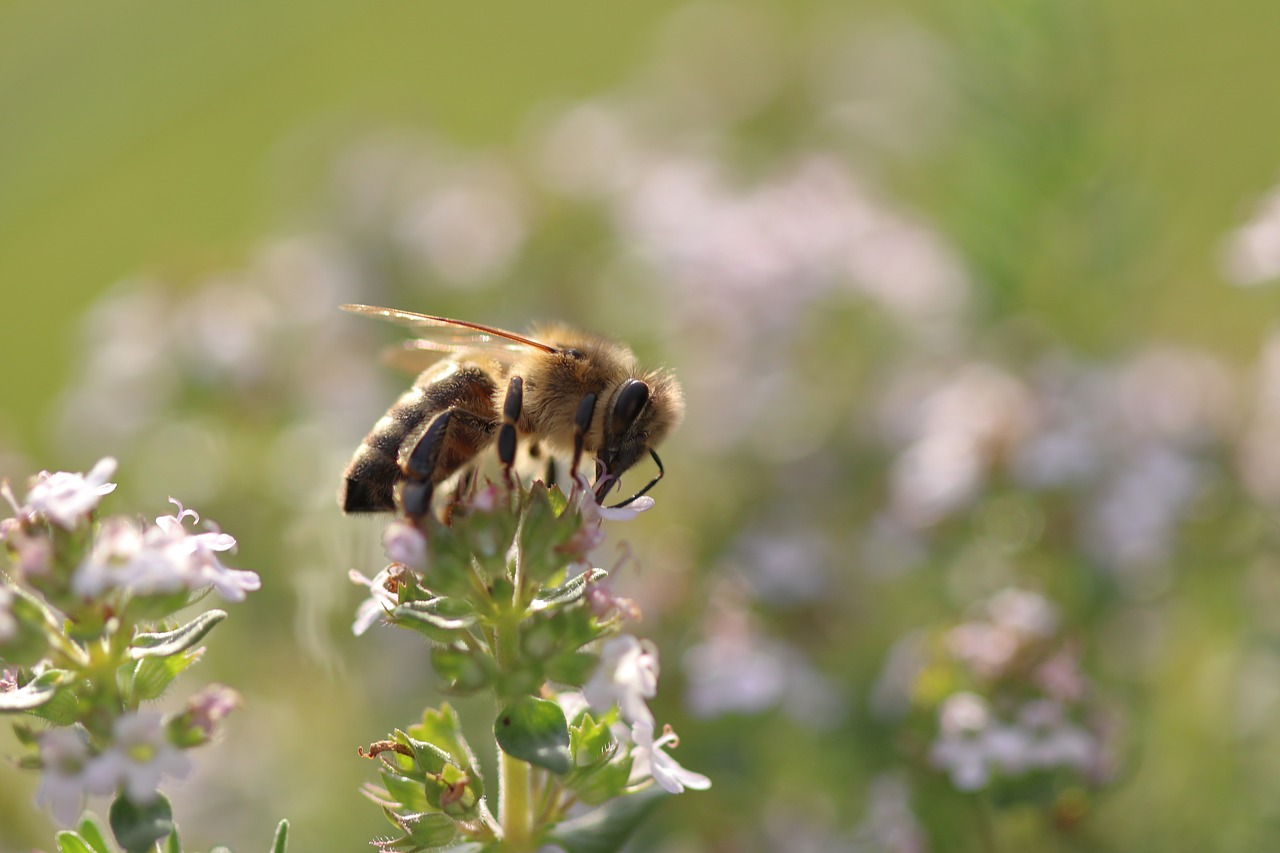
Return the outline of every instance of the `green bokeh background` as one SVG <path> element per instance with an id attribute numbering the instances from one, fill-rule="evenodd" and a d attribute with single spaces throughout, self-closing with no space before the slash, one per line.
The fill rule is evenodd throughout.
<path id="1" fill-rule="evenodd" d="M 366 125 L 427 126 L 464 145 L 489 146 L 507 143 L 542 103 L 601 93 L 627 79 L 652 47 L 664 19 L 679 3 L 488 3 L 344 2 L 40 3 L 0 3 L 0 282 L 5 298 L 0 324 L 0 363 L 7 364 L 7 427 L 38 448 L 41 418 L 68 364 L 65 346 L 76 309 L 117 279 L 144 270 L 187 271 L 240 255 L 264 230 L 296 211 L 315 181 L 289 161 L 296 146 Z M 1211 7 L 1130 0 L 1096 5 L 1099 51 L 1081 61 L 1097 67 L 1103 83 L 1106 137 L 1150 189 L 1162 215 L 1160 248 L 1137 277 L 1146 294 L 1143 328 L 1242 349 L 1264 327 L 1278 300 L 1224 299 L 1216 286 L 1216 240 L 1248 210 L 1241 207 L 1277 179 L 1274 35 L 1280 12 L 1267 0 L 1226 0 Z M 931 3 L 850 3 L 860 14 L 939 14 Z M 774 4 L 799 25 L 828 6 L 814 0 Z M 1000 3 L 978 4 L 998 16 Z"/>
<path id="2" fill-rule="evenodd" d="M 509 149 L 547 108 L 616 90 L 641 74 L 679 3 L 539 2 L 182 2 L 0 2 L 0 444 L 19 451 L 33 469 L 87 466 L 93 460 L 60 458 L 50 437 L 51 409 L 76 357 L 76 325 L 84 308 L 121 278 L 150 272 L 181 282 L 209 270 L 239 265 L 266 236 L 313 218 L 333 155 L 364 132 L 388 127 L 430 131 L 464 150 Z M 1026 58 L 1039 72 L 1092 80 L 1092 127 L 1100 155 L 1139 198 L 1143 246 L 1124 269 L 1124 293 L 1096 292 L 1081 282 L 1078 314 L 1070 281 L 1029 297 L 1031 307 L 1065 317 L 1065 333 L 1087 350 L 1138 338 L 1170 339 L 1211 348 L 1242 364 L 1253 357 L 1280 309 L 1280 291 L 1230 289 L 1220 271 L 1221 242 L 1280 178 L 1279 52 L 1280 6 L 1266 0 L 1231 0 L 1209 5 L 1120 0 L 1083 4 L 1089 51 Z M 340 757 L 412 714 L 422 697 L 387 687 L 388 672 L 369 669 L 373 655 L 345 644 L 327 664 L 298 652 L 311 632 L 292 596 L 324 594 L 290 581 L 237 610 L 211 647 L 209 669 L 251 697 L 239 727 L 314 727 L 287 789 L 271 802 L 294 820 L 300 851 L 355 849 L 380 827 L 378 815 L 354 794 L 366 768 Z M 1240 756 L 1204 744 L 1148 759 L 1147 772 L 1161 778 L 1119 798 L 1127 840 L 1141 837 L 1142 809 L 1188 805 L 1175 824 L 1201 827 L 1194 837 L 1166 828 L 1154 850 L 1201 849 L 1214 838 L 1258 838 L 1218 822 L 1215 798 L 1191 801 L 1198 785 L 1228 789 L 1239 783 Z M 924 21 L 938 38 L 974 49 L 969 24 L 990 28 L 1006 11 L 1002 2 L 765 2 L 789 32 L 807 33 L 835 13 L 870 22 L 905 17 Z M 1229 590 L 1202 579 L 1190 592 L 1181 626 L 1200 627 L 1186 654 L 1210 661 L 1231 656 Z M 0 805 L 0 851 L 48 845 L 41 823 L 22 817 L 33 784 L 7 773 Z M 883 177 L 903 198 L 925 211 L 946 210 L 945 171 L 903 169 Z M 249 826 L 229 821 L 226 837 L 245 850 L 266 846 L 271 815 L 253 815 Z M 1172 671 L 1160 673 L 1152 704 L 1184 702 L 1199 695 Z M 698 815 L 696 803 L 682 802 L 670 811 L 674 823 L 728 825 L 732 815 Z M 768 766 L 739 767 L 727 759 L 729 792 L 767 776 Z M 1175 716 L 1157 740 L 1168 745 L 1200 729 Z M 1019 121 L 1039 103 L 1012 99 L 988 106 Z M 833 796 L 859 813 L 863 780 L 851 771 L 851 789 Z M 296 713 L 331 708 L 334 714 L 298 723 Z M 1093 838 L 1082 849 L 1131 850 Z M 743 740 L 761 734 L 736 719 Z M 349 589 L 327 592 L 345 608 Z M 716 532 L 696 546 L 713 553 Z M 1018 62 L 993 54 L 1000 68 Z"/>

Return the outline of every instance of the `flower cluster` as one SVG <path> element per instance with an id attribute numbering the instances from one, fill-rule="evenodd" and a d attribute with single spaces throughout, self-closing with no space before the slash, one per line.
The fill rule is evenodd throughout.
<path id="1" fill-rule="evenodd" d="M 127 850 L 149 849 L 174 831 L 169 805 L 158 789 L 163 777 L 184 777 L 192 767 L 186 751 L 211 741 L 221 721 L 240 701 L 230 688 L 212 684 L 193 695 L 182 710 L 167 714 L 139 709 L 143 702 L 157 698 L 204 653 L 198 644 L 226 614 L 212 609 L 182 624 L 172 617 L 212 588 L 229 601 L 239 601 L 261 584 L 256 573 L 224 567 L 217 556 L 236 547 L 235 539 L 215 528 L 195 533 L 183 524 L 197 514 L 178 505 L 177 515 L 159 517 L 153 525 L 139 526 L 127 517 L 96 518 L 100 499 L 113 491 L 114 459 L 100 461 L 87 475 L 65 472 L 38 474 L 21 502 L 6 482 L 0 489 L 15 513 L 0 524 L 4 572 L 0 574 L 0 713 L 31 714 L 48 724 L 40 730 L 15 722 L 18 739 L 35 750 L 20 765 L 43 772 L 36 799 L 62 826 L 74 825 L 90 795 L 112 796 L 111 825 L 117 841 Z M 88 817 L 79 829 L 83 837 L 101 837 L 101 831 Z M 169 846 L 179 850 L 175 834 Z"/>
<path id="2" fill-rule="evenodd" d="M 923 728 L 932 733 L 926 761 L 947 775 L 956 788 L 970 793 L 999 783 L 1004 794 L 1017 798 L 1020 791 L 1033 792 L 1035 784 L 1019 785 L 1038 774 L 1078 785 L 1096 786 L 1109 781 L 1113 747 L 1106 718 L 1080 665 L 1080 648 L 1062 633 L 1060 610 L 1040 593 L 1007 587 L 982 602 L 972 618 L 927 639 L 918 635 L 892 657 L 878 687 L 877 704 L 882 712 L 894 713 L 913 707 Z"/>
<path id="3" fill-rule="evenodd" d="M 710 779 L 681 767 L 665 750 L 679 743 L 669 725 L 658 737 L 648 702 L 655 696 L 659 669 L 657 650 L 651 643 L 620 631 L 635 606 L 609 592 L 605 570 L 590 567 L 590 550 L 600 544 L 602 519 L 631 517 L 653 505 L 641 499 L 625 510 L 601 510 L 581 483 L 571 497 L 537 482 L 504 490 L 490 485 L 449 506 L 447 526 L 431 516 L 417 521 L 395 520 L 385 528 L 383 542 L 390 564 L 370 579 L 352 570 L 350 579 L 369 590 L 369 596 L 358 608 L 352 631 L 360 635 L 379 622 L 420 631 L 432 644 L 432 666 L 453 693 L 493 692 L 500 706 L 493 727 L 501 761 L 500 813 L 496 818 L 487 806 L 485 782 L 452 708 L 427 709 L 422 722 L 370 745 L 367 755 L 381 759 L 381 787 L 369 787 L 365 793 L 382 807 L 403 835 L 379 844 L 384 849 L 420 850 L 468 841 L 503 841 L 514 851 L 604 830 L 610 811 L 584 815 L 571 811 L 576 803 L 604 809 L 608 801 L 654 786 L 670 793 L 709 788 Z"/>

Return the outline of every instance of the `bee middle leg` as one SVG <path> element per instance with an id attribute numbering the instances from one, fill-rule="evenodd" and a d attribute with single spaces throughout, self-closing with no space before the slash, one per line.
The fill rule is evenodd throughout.
<path id="1" fill-rule="evenodd" d="M 517 433 L 516 426 L 521 414 L 523 403 L 523 379 L 519 376 L 511 376 L 503 403 L 502 422 L 498 434 L 498 453 L 508 487 L 512 486 L 511 470 L 515 460 L 517 444 Z"/>
<path id="2" fill-rule="evenodd" d="M 429 514 L 435 485 L 444 480 L 473 459 L 492 439 L 495 424 L 461 408 L 450 408 L 431 419 L 416 439 L 411 435 L 401 448 L 399 463 L 404 479 L 398 494 L 400 508 L 406 516 L 416 521 Z"/>

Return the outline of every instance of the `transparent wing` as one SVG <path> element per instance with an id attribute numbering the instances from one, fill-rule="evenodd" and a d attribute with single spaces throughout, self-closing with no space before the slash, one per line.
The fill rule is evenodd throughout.
<path id="1" fill-rule="evenodd" d="M 557 348 L 505 330 L 459 320 L 387 308 L 357 304 L 341 305 L 342 310 L 361 315 L 386 320 L 409 328 L 419 336 L 397 348 L 389 359 L 394 365 L 407 369 L 424 369 L 443 354 L 473 350 L 481 350 L 494 357 L 510 361 L 531 350 L 553 353 L 558 352 Z"/>

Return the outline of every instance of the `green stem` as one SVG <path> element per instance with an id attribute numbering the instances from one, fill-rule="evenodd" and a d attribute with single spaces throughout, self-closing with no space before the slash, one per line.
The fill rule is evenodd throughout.
<path id="1" fill-rule="evenodd" d="M 499 747 L 500 789 L 500 821 L 503 832 L 503 850 L 509 853 L 523 853 L 534 849 L 531 824 L 530 765 L 508 754 Z M 518 642 L 519 620 L 509 616 L 499 621 L 495 628 L 495 644 L 499 669 L 504 674 L 512 671 L 518 662 Z"/>
<path id="2" fill-rule="evenodd" d="M 977 796 L 977 809 L 979 828 L 979 834 L 983 850 L 987 853 L 999 853 L 999 846 L 996 838 L 995 823 L 991 805 L 988 797 L 984 792 Z"/>

